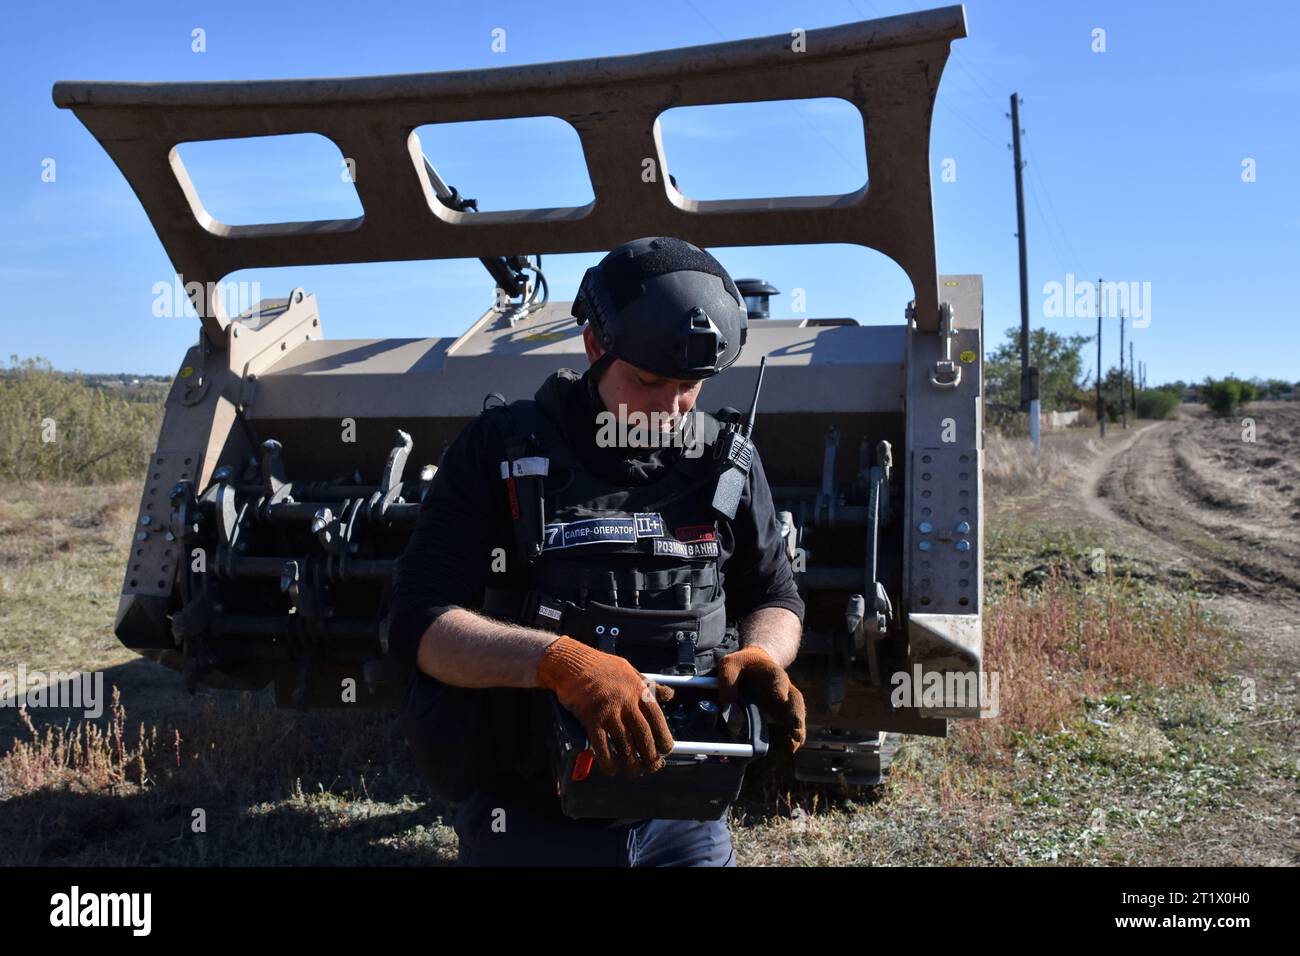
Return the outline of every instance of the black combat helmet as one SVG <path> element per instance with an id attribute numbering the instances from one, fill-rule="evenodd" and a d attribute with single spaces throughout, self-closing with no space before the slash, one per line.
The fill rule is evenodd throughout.
<path id="1" fill-rule="evenodd" d="M 579 325 L 588 322 L 606 354 L 592 366 L 597 377 L 616 357 L 657 376 L 693 380 L 712 376 L 730 366 L 739 356 L 747 335 L 747 313 L 744 301 L 731 277 L 711 254 L 685 241 L 670 237 L 645 237 L 617 246 L 585 274 L 572 308 Z"/>

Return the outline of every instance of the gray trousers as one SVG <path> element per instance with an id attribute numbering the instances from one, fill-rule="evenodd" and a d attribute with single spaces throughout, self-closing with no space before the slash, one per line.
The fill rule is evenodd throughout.
<path id="1" fill-rule="evenodd" d="M 480 790 L 458 805 L 453 824 L 460 841 L 458 866 L 575 866 L 602 867 L 719 866 L 733 868 L 736 864 L 725 816 L 716 821 L 650 819 L 616 825 L 595 821 L 573 820 L 531 799 L 490 794 Z"/>

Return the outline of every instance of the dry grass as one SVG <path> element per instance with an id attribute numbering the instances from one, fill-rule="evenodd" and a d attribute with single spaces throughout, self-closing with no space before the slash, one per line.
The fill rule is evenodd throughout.
<path id="1" fill-rule="evenodd" d="M 1194 591 L 1172 589 L 1156 578 L 1092 575 L 1071 570 L 1088 552 L 1055 550 L 1053 556 L 1030 555 L 1029 562 L 1047 560 L 1049 570 L 1040 584 L 1001 580 L 986 605 L 986 668 L 999 675 L 999 714 L 992 719 L 954 722 L 948 739 L 906 737 L 891 767 L 888 784 L 877 793 L 841 792 L 795 782 L 788 767 L 769 766 L 749 783 L 732 828 L 741 865 L 999 865 L 1050 862 L 1128 864 L 1153 862 L 1184 842 L 1179 828 L 1234 807 L 1249 778 L 1245 764 L 1274 782 L 1287 779 L 1286 761 L 1239 751 L 1218 752 L 1206 742 L 1224 736 L 1243 716 L 1230 699 L 1231 686 L 1216 678 L 1235 646 L 1229 635 L 1205 610 Z"/>
<path id="2" fill-rule="evenodd" d="M 118 688 L 114 687 L 107 728 L 103 729 L 96 723 L 80 722 L 73 728 L 49 725 L 38 731 L 25 707 L 19 710 L 20 721 L 31 737 L 27 740 L 15 740 L 13 748 L 0 757 L 0 792 L 10 796 L 19 796 L 50 788 L 86 792 L 113 792 L 154 783 L 150 770 L 156 757 L 164 755 L 156 725 L 147 731 L 143 722 L 138 725 L 134 740 L 130 740 L 125 724 L 126 716 Z M 181 763 L 181 738 L 176 730 L 172 746 L 176 767 Z"/>
<path id="3" fill-rule="evenodd" d="M 121 692 L 99 721 L 81 721 L 66 712 L 35 708 L 21 718 L 13 706 L 0 708 L 0 864 L 441 865 L 454 857 L 454 834 L 440 820 L 450 808 L 427 797 L 391 713 L 303 712 L 276 709 L 268 696 L 208 689 L 193 698 L 184 693 L 179 676 L 121 646 L 111 631 L 140 492 L 139 481 L 89 487 L 57 483 L 0 481 L 0 671 L 104 671 L 106 684 Z M 198 808 L 206 812 L 207 832 L 193 832 L 191 818 Z"/>
<path id="4" fill-rule="evenodd" d="M 0 483 L 0 670 L 14 671 L 22 661 L 32 668 L 96 670 L 135 659 L 135 655 L 121 646 L 111 632 L 142 484 L 136 481 L 88 488 L 64 483 Z"/>
<path id="5" fill-rule="evenodd" d="M 1046 489 L 1060 489 L 1078 479 L 1082 472 L 1106 447 L 1093 428 L 1069 428 L 1043 434 L 1040 451 L 1035 455 L 1028 438 L 1010 437 L 993 434 L 987 436 L 985 451 L 984 475 L 987 491 L 992 496 L 1014 496 Z"/>
<path id="6" fill-rule="evenodd" d="M 1145 686 L 1175 689 L 1208 682 L 1222 662 L 1228 634 L 1206 614 L 1194 595 L 1169 595 L 1124 579 L 1081 589 L 1069 586 L 1054 567 L 1040 591 L 1012 587 L 989 597 L 984 629 L 986 670 L 999 675 L 999 715 L 995 718 L 958 724 L 958 735 L 966 747 L 988 759 L 1005 752 L 1013 733 L 1051 733 L 1076 721 L 1084 714 L 1087 702 L 1119 691 L 1138 690 Z"/>
<path id="7" fill-rule="evenodd" d="M 267 697 L 245 693 L 219 693 L 196 699 L 188 712 L 163 722 L 130 721 L 116 688 L 103 726 L 92 722 L 40 728 L 24 713 L 23 732 L 0 761 L 0 864 L 142 865 L 313 865 L 446 864 L 454 855 L 454 836 L 443 822 L 451 807 L 425 797 L 392 716 L 386 713 L 297 712 L 277 709 Z M 204 826 L 194 829 L 200 810 Z"/>
<path id="8" fill-rule="evenodd" d="M 338 735 L 338 761 L 356 764 L 360 771 L 353 781 L 364 790 L 363 774 L 372 770 L 373 752 L 391 742 L 373 719 L 333 713 L 305 713 L 278 709 L 266 698 L 248 692 L 199 698 L 181 727 L 138 724 L 132 735 L 119 689 L 115 687 L 104 727 L 86 720 L 71 728 L 47 726 L 39 731 L 25 710 L 20 711 L 28 739 L 15 739 L 13 748 L 0 757 L 0 793 L 14 797 L 47 788 L 86 792 L 115 792 L 148 787 L 183 791 L 200 785 L 232 788 L 257 782 L 295 783 L 304 774 L 311 775 L 321 767 L 320 734 Z M 267 763 L 267 752 L 276 754 L 276 761 Z"/>
<path id="9" fill-rule="evenodd" d="M 842 794 L 797 783 L 778 765 L 753 774 L 731 827 L 742 865 L 983 864 L 1039 862 L 1151 862 L 1165 857 L 1180 820 L 1223 811 L 1227 796 L 1247 790 L 1236 761 L 1252 759 L 1218 749 L 1231 716 L 1206 675 L 1217 654 L 1226 660 L 1229 643 L 1179 580 L 1142 573 L 1139 559 L 1106 545 L 1111 577 L 1086 573 L 1090 539 L 1044 533 L 1036 522 L 1014 523 L 995 509 L 989 523 L 988 667 L 1001 675 L 998 719 L 955 723 L 952 737 L 906 739 L 883 792 Z M 278 711 L 264 696 L 212 691 L 191 700 L 177 693 L 179 678 L 119 647 L 110 630 L 140 486 L 128 483 L 93 490 L 57 484 L 0 485 L 0 669 L 111 669 L 106 681 L 124 688 L 102 723 L 40 727 L 41 713 L 14 728 L 0 761 L 0 863 L 276 865 L 443 864 L 455 856 L 455 837 L 443 821 L 450 808 L 427 797 L 391 713 Z M 1082 435 L 1070 451 L 1054 438 L 1035 466 L 1049 483 L 1070 482 L 1095 453 Z M 990 443 L 993 495 L 1022 480 L 1025 451 Z M 1089 821 L 1099 805 L 1107 808 L 1111 837 L 1100 838 Z M 206 811 L 206 833 L 192 831 L 195 810 Z M 1048 570 L 1028 584 L 1023 571 Z"/>

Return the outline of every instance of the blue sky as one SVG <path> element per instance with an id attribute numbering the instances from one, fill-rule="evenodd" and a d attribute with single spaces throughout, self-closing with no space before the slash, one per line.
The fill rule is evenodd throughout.
<path id="1" fill-rule="evenodd" d="M 1138 289 L 1147 324 L 1130 332 L 1151 382 L 1226 374 L 1299 379 L 1300 309 L 1285 280 L 1300 260 L 1300 62 L 1294 51 L 1300 7 L 1280 0 L 1245 5 L 972 1 L 966 4 L 970 38 L 956 42 L 940 89 L 931 147 L 940 271 L 984 274 L 988 339 L 1018 322 L 1019 303 L 1008 94 L 1023 97 L 1031 321 L 1062 333 L 1093 333 L 1095 317 L 1050 316 L 1046 284 L 1107 278 Z M 440 71 L 629 53 L 815 28 L 940 5 L 904 0 L 668 0 L 653 4 L 569 1 L 553 3 L 157 3 L 11 4 L 0 43 L 7 148 L 0 153 L 1 357 L 42 355 L 67 370 L 172 373 L 198 330 L 194 317 L 155 317 L 156 285 L 174 274 L 139 204 L 112 162 L 71 113 L 53 107 L 49 88 L 59 79 L 214 80 Z M 849 191 L 865 179 L 861 124 L 836 101 L 683 110 L 663 117 L 666 155 L 686 194 L 703 199 Z M 457 335 L 490 303 L 491 283 L 478 262 L 453 261 L 253 271 L 231 277 L 260 283 L 263 295 L 283 295 L 296 284 L 318 293 L 326 335 L 338 338 Z M 180 151 L 211 213 L 230 223 L 357 215 L 360 207 L 340 176 L 337 147 L 309 137 L 276 143 L 190 144 Z M 420 136 L 442 177 L 490 209 L 579 204 L 591 198 L 575 133 L 559 121 L 532 120 L 492 129 L 430 128 Z M 911 289 L 898 267 L 869 250 L 835 246 L 713 250 L 734 275 L 763 275 L 788 294 L 774 300 L 774 314 L 787 314 L 790 289 L 805 289 L 809 315 L 849 315 L 869 323 L 898 323 Z M 569 299 L 593 254 L 545 258 L 554 298 Z M 1106 364 L 1117 361 L 1116 322 L 1107 323 Z M 206 30 L 207 52 L 191 52 L 193 28 Z M 506 52 L 490 49 L 496 27 L 506 29 Z M 57 161 L 55 182 L 41 181 L 46 158 Z M 941 181 L 945 159 L 955 161 L 956 182 Z M 1105 30 L 1105 52 L 1092 52 L 1097 28 Z M 1243 182 L 1243 161 L 1253 161 L 1255 182 Z"/>

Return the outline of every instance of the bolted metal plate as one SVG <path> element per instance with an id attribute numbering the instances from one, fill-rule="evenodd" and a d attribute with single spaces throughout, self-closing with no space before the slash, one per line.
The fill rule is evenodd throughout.
<path id="1" fill-rule="evenodd" d="M 151 457 L 132 542 L 122 593 L 153 596 L 170 595 L 178 561 L 183 559 L 178 541 L 172 540 L 169 526 L 170 508 L 169 498 L 171 490 L 178 481 L 193 478 L 197 472 L 198 450 L 202 447 L 204 435 L 195 435 L 193 445 L 175 445 L 158 448 Z"/>
<path id="2" fill-rule="evenodd" d="M 982 510 L 979 505 L 979 477 L 982 453 L 978 450 L 947 447 L 925 447 L 912 451 L 911 486 L 915 498 L 908 565 L 911 570 L 911 605 L 914 612 L 927 613 L 974 614 L 980 608 L 980 589 Z"/>

